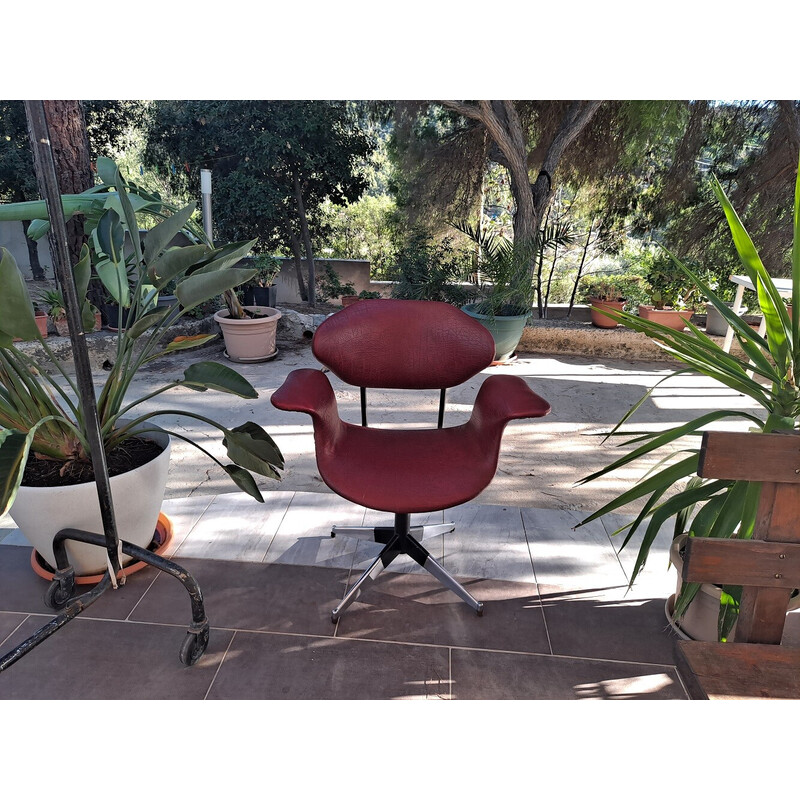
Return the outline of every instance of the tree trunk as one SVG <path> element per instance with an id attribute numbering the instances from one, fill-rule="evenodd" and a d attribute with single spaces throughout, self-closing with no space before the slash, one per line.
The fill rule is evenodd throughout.
<path id="1" fill-rule="evenodd" d="M 299 291 L 302 301 L 306 302 L 308 299 L 308 295 L 302 272 L 302 256 L 300 244 L 291 227 L 290 223 L 286 219 L 286 227 L 288 234 L 290 246 L 293 254 Z"/>
<path id="2" fill-rule="evenodd" d="M 44 281 L 46 277 L 39 260 L 38 249 L 38 243 L 30 239 L 27 234 L 30 223 L 28 219 L 21 222 L 23 228 L 24 236 L 28 251 L 29 259 L 33 280 L 38 281 Z"/>
<path id="3" fill-rule="evenodd" d="M 439 101 L 442 105 L 482 124 L 486 129 L 502 155 L 509 173 L 511 190 L 516 206 L 513 223 L 514 241 L 520 246 L 533 248 L 541 225 L 543 214 L 549 203 L 554 189 L 553 176 L 564 152 L 590 121 L 603 101 L 576 101 L 570 104 L 556 133 L 547 148 L 546 153 L 535 182 L 530 184 L 528 165 L 528 137 L 512 101 L 478 101 L 477 105 L 456 101 Z M 536 267 L 535 252 L 531 252 L 530 267 L 533 278 Z"/>
<path id="4" fill-rule="evenodd" d="M 80 193 L 94 186 L 83 107 L 80 100 L 52 100 L 44 102 L 45 114 L 54 157 L 59 188 L 62 194 Z M 74 266 L 80 258 L 81 249 L 86 240 L 82 216 L 76 216 L 66 222 L 70 256 Z M 40 166 L 35 156 L 34 158 L 37 180 L 41 186 Z"/>
<path id="5" fill-rule="evenodd" d="M 315 267 L 311 240 L 302 195 L 299 179 L 296 173 L 293 174 L 294 181 L 295 195 L 301 226 L 301 234 L 305 248 L 308 265 L 308 302 L 310 306 L 314 307 L 316 302 L 315 293 Z"/>
<path id="6" fill-rule="evenodd" d="M 591 221 L 586 240 L 584 244 L 581 260 L 578 268 L 576 277 L 573 286 L 566 318 L 570 320 L 577 293 L 577 289 L 584 267 L 595 221 L 594 217 Z"/>

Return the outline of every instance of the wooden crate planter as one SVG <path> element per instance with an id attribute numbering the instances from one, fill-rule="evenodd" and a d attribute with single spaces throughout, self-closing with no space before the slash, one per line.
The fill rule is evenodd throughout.
<path id="1" fill-rule="evenodd" d="M 685 581 L 743 585 L 739 616 L 734 643 L 682 642 L 677 643 L 678 670 L 691 696 L 696 699 L 751 698 L 800 699 L 800 649 L 781 645 L 790 595 L 800 583 L 800 436 L 792 434 L 774 434 L 707 432 L 704 436 L 698 474 L 705 477 L 733 480 L 762 481 L 762 489 L 753 538 L 749 540 L 689 538 L 682 576 Z"/>

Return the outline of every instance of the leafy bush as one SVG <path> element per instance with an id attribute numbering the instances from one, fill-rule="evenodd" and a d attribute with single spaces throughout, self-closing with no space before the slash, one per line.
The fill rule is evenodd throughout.
<path id="1" fill-rule="evenodd" d="M 323 273 L 317 276 L 316 283 L 316 295 L 319 300 L 326 302 L 339 297 L 356 294 L 355 289 L 353 284 L 349 282 L 343 283 L 338 275 L 330 264 L 327 264 Z"/>
<path id="2" fill-rule="evenodd" d="M 399 252 L 393 278 L 398 282 L 391 293 L 394 298 L 440 301 L 460 307 L 474 299 L 476 288 L 465 284 L 471 272 L 471 255 L 454 247 L 451 238 L 447 237 L 437 242 L 428 233 L 418 232 L 413 234 L 407 243 Z"/>
<path id="3" fill-rule="evenodd" d="M 584 276 L 581 280 L 580 287 L 580 292 L 584 302 L 588 302 L 593 298 L 613 301 L 634 300 L 641 294 L 643 282 L 641 276 L 624 273 L 596 273 Z"/>

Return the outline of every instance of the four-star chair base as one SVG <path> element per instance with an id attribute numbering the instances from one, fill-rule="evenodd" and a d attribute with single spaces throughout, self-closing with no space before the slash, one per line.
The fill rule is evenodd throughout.
<path id="1" fill-rule="evenodd" d="M 479 616 L 483 616 L 483 603 L 476 600 L 429 552 L 411 533 L 418 533 L 422 539 L 454 530 L 455 524 L 449 523 L 410 527 L 410 514 L 396 514 L 394 527 L 385 526 L 348 528 L 336 526 L 332 529 L 331 536 L 348 535 L 371 539 L 385 545 L 380 553 L 347 593 L 340 604 L 331 612 L 331 619 L 335 624 L 347 607 L 360 595 L 368 580 L 373 581 L 388 567 L 397 556 L 403 554 L 407 555 L 470 606 Z"/>

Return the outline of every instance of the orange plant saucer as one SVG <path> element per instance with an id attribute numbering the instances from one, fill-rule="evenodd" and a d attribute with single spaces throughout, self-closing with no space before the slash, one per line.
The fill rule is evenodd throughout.
<path id="1" fill-rule="evenodd" d="M 173 529 L 171 521 L 164 513 L 160 512 L 152 542 L 147 549 L 158 555 L 162 555 L 168 547 L 173 537 Z M 52 580 L 54 576 L 54 570 L 41 556 L 36 550 L 32 548 L 31 559 L 31 565 L 35 573 L 46 580 Z M 75 584 L 90 585 L 97 584 L 107 572 L 75 576 Z M 127 576 L 136 572 L 148 565 L 144 562 L 135 559 L 126 564 L 117 577 L 121 578 L 123 572 Z"/>

